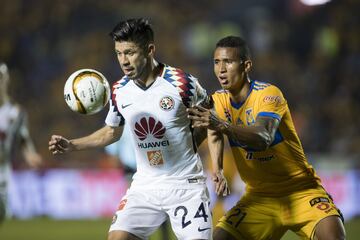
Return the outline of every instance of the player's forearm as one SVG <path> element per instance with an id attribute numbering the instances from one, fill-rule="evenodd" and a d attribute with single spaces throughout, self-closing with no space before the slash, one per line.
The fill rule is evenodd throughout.
<path id="1" fill-rule="evenodd" d="M 207 129 L 205 128 L 195 128 L 193 131 L 195 142 L 197 147 L 199 147 L 202 143 L 207 137 Z"/>
<path id="2" fill-rule="evenodd" d="M 229 125 L 225 127 L 220 131 L 222 132 L 228 136 L 231 140 L 238 142 L 243 145 L 250 148 L 257 150 L 263 150 L 267 149 L 270 145 L 272 141 L 272 139 L 271 135 L 264 126 L 245 126 L 247 127 L 239 126 Z"/>
<path id="3" fill-rule="evenodd" d="M 212 130 L 208 129 L 208 144 L 210 155 L 212 160 L 213 170 L 214 172 L 221 171 L 222 171 L 223 167 L 223 163 L 224 143 L 224 138 L 222 133 Z"/>
<path id="4" fill-rule="evenodd" d="M 70 143 L 73 151 L 81 150 L 104 147 L 116 141 L 120 138 L 121 134 L 116 128 L 108 127 L 110 126 L 105 126 L 97 131 L 85 137 L 70 140 Z"/>

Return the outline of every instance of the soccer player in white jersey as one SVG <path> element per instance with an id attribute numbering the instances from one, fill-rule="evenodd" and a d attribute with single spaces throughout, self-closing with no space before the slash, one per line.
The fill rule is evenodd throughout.
<path id="1" fill-rule="evenodd" d="M 19 105 L 12 103 L 8 94 L 9 74 L 8 69 L 6 64 L 0 62 L 0 224 L 5 219 L 7 212 L 7 190 L 8 182 L 10 177 L 11 161 L 14 152 L 18 146 L 20 147 L 27 163 L 32 167 L 36 167 L 40 166 L 42 159 L 35 149 L 27 127 L 26 115 Z"/>
<path id="2" fill-rule="evenodd" d="M 70 140 L 58 135 L 53 135 L 49 142 L 49 150 L 54 154 L 105 146 L 116 141 L 121 137 L 125 120 L 129 126 L 134 146 L 137 165 L 137 171 L 134 175 L 132 183 L 125 196 L 121 199 L 108 234 L 108 240 L 139 239 L 147 239 L 168 217 L 178 239 L 212 239 L 212 220 L 209 208 L 209 196 L 205 181 L 205 176 L 202 163 L 196 150 L 196 136 L 187 117 L 186 108 L 195 105 L 209 105 L 209 97 L 193 76 L 181 70 L 156 61 L 154 57 L 155 49 L 153 31 L 147 20 L 143 19 L 132 19 L 119 23 L 110 34 L 115 43 L 115 51 L 121 68 L 125 76 L 113 85 L 109 111 L 105 121 L 106 125 L 88 136 Z"/>

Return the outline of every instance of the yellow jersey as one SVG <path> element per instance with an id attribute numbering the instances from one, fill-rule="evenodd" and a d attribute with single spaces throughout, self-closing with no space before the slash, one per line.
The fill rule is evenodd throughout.
<path id="1" fill-rule="evenodd" d="M 225 90 L 219 90 L 212 95 L 215 109 L 219 117 L 233 125 L 244 126 L 248 126 L 254 124 L 257 117 L 262 116 L 277 118 L 281 122 L 270 147 L 264 151 L 257 151 L 249 148 L 233 139 L 229 138 L 229 142 L 235 161 L 240 176 L 245 183 L 247 192 L 267 196 L 280 196 L 307 188 L 314 188 L 321 186 L 320 179 L 316 174 L 313 168 L 308 162 L 306 158 L 300 141 L 297 135 L 286 100 L 278 87 L 267 83 L 252 80 L 248 95 L 245 101 L 240 103 L 236 103 L 231 100 L 229 92 Z"/>

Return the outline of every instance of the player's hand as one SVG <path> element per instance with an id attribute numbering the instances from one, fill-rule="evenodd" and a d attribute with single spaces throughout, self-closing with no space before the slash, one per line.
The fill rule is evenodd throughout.
<path id="1" fill-rule="evenodd" d="M 215 191 L 217 195 L 222 196 L 226 196 L 230 194 L 230 189 L 229 189 L 227 181 L 224 175 L 222 170 L 220 170 L 213 173 L 212 179 L 215 184 Z"/>
<path id="2" fill-rule="evenodd" d="M 57 155 L 55 154 L 60 154 L 72 151 L 73 147 L 70 141 L 70 140 L 58 135 L 52 135 L 50 140 L 49 143 L 49 150 L 52 154 Z"/>
<path id="3" fill-rule="evenodd" d="M 188 114 L 188 118 L 192 120 L 192 127 L 196 128 L 199 127 L 203 127 L 211 129 L 220 131 L 227 126 L 227 123 L 219 118 L 215 112 L 215 111 L 208 109 L 205 108 L 201 106 L 194 106 L 192 107 L 187 109 Z"/>

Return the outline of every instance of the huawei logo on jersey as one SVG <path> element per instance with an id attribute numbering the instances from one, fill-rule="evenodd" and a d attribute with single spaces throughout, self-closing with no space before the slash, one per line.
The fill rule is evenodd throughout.
<path id="1" fill-rule="evenodd" d="M 165 127 L 163 125 L 160 121 L 156 121 L 153 117 L 144 117 L 140 119 L 140 121 L 135 123 L 135 127 L 134 131 L 137 136 L 138 136 L 139 140 L 143 141 L 150 135 L 151 135 L 155 138 L 160 140 L 160 141 L 156 141 L 156 140 L 150 138 L 150 142 L 140 142 L 138 143 L 138 147 L 142 149 L 150 149 L 164 147 L 169 146 L 170 144 L 168 140 L 161 140 L 163 138 L 166 131 Z M 157 156 L 156 154 L 153 156 Z"/>
<path id="2" fill-rule="evenodd" d="M 162 123 L 160 121 L 156 121 L 153 117 L 149 117 L 149 118 L 144 117 L 140 119 L 140 121 L 135 123 L 135 127 L 134 131 L 135 133 L 141 141 L 145 140 L 149 134 L 153 135 L 154 137 L 158 139 L 162 139 L 164 135 L 166 130 Z"/>

